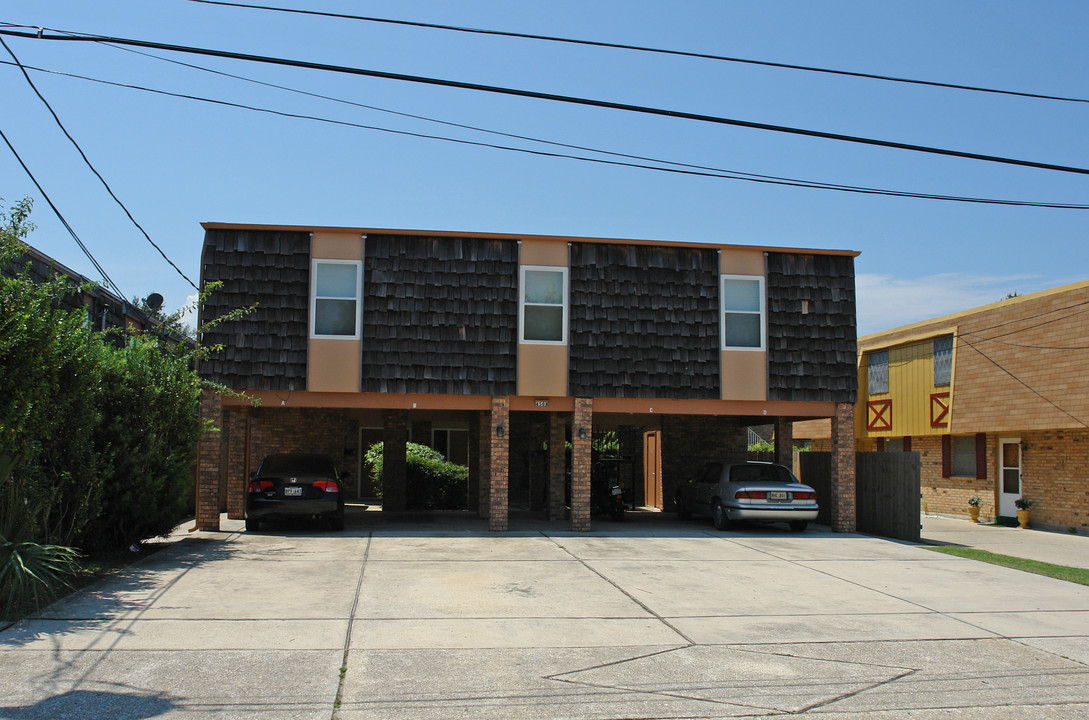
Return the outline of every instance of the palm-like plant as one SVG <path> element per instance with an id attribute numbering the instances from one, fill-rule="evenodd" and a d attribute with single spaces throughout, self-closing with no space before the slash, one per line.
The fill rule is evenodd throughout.
<path id="1" fill-rule="evenodd" d="M 0 455 L 0 549 L 0 616 L 16 616 L 24 609 L 37 609 L 54 598 L 60 589 L 68 585 L 68 578 L 79 571 L 78 552 L 72 548 L 33 542 L 33 533 L 37 504 L 20 492 L 11 474 L 15 461 Z"/>

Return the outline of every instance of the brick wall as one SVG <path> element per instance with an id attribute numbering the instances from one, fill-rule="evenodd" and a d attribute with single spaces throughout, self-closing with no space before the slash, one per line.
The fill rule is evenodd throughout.
<path id="1" fill-rule="evenodd" d="M 1022 433 L 1022 495 L 1036 502 L 1031 511 L 1032 522 L 1059 528 L 1089 529 L 1089 431 L 1064 430 L 1060 431 Z M 975 494 L 985 501 L 980 514 L 981 520 L 989 521 L 994 518 L 997 505 L 998 449 L 1001 434 L 988 434 L 986 457 L 987 478 L 983 479 L 960 477 L 942 478 L 941 436 L 912 438 L 912 450 L 919 451 L 922 463 L 921 483 L 922 501 L 926 510 L 932 513 L 967 516 L 968 498 Z"/>
<path id="2" fill-rule="evenodd" d="M 694 475 L 699 468 L 710 461 L 743 462 L 747 459 L 747 427 L 736 418 L 716 416 L 663 416 L 661 423 L 662 489 L 665 511 L 675 510 L 674 501 L 676 488 Z"/>
<path id="3" fill-rule="evenodd" d="M 1066 430 L 1050 432 L 1026 433 L 1021 435 L 1023 456 L 1022 461 L 1022 495 L 1037 502 L 1030 511 L 1031 522 L 1050 525 L 1065 529 L 1073 527 L 1082 531 L 1089 529 L 1089 430 Z M 997 450 L 997 438 L 994 443 Z"/>

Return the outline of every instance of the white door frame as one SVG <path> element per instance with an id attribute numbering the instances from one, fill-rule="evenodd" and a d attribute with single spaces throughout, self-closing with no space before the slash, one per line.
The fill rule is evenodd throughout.
<path id="1" fill-rule="evenodd" d="M 997 514 L 1006 517 L 1012 517 L 1016 515 L 1015 500 L 1022 497 L 1022 476 L 1023 458 L 1019 437 L 999 437 L 998 442 L 998 462 L 997 485 L 999 505 Z M 1006 464 L 1006 446 L 1016 447 L 1016 464 Z M 1010 473 L 1010 488 L 1014 488 L 1016 492 L 1007 492 L 1007 473 Z M 1014 474 L 1016 472 L 1016 485 L 1013 484 Z"/>

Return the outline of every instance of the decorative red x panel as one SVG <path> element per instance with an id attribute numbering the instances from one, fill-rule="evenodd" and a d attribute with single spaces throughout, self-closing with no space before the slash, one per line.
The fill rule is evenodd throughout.
<path id="1" fill-rule="evenodd" d="M 892 403 L 891 399 L 867 401 L 867 429 L 871 431 L 886 431 L 892 429 L 892 414 L 891 409 Z"/>
<path id="2" fill-rule="evenodd" d="M 943 428 L 948 427 L 949 400 L 950 396 L 949 392 L 935 393 L 930 395 L 930 425 L 934 428 Z"/>

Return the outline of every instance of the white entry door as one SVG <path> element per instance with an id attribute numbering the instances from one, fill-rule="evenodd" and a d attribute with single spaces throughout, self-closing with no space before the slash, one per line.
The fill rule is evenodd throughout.
<path id="1" fill-rule="evenodd" d="M 1012 517 L 1016 515 L 1015 501 L 1021 497 L 1021 448 L 1019 438 L 1002 438 L 999 442 L 999 512 L 1001 516 Z"/>

